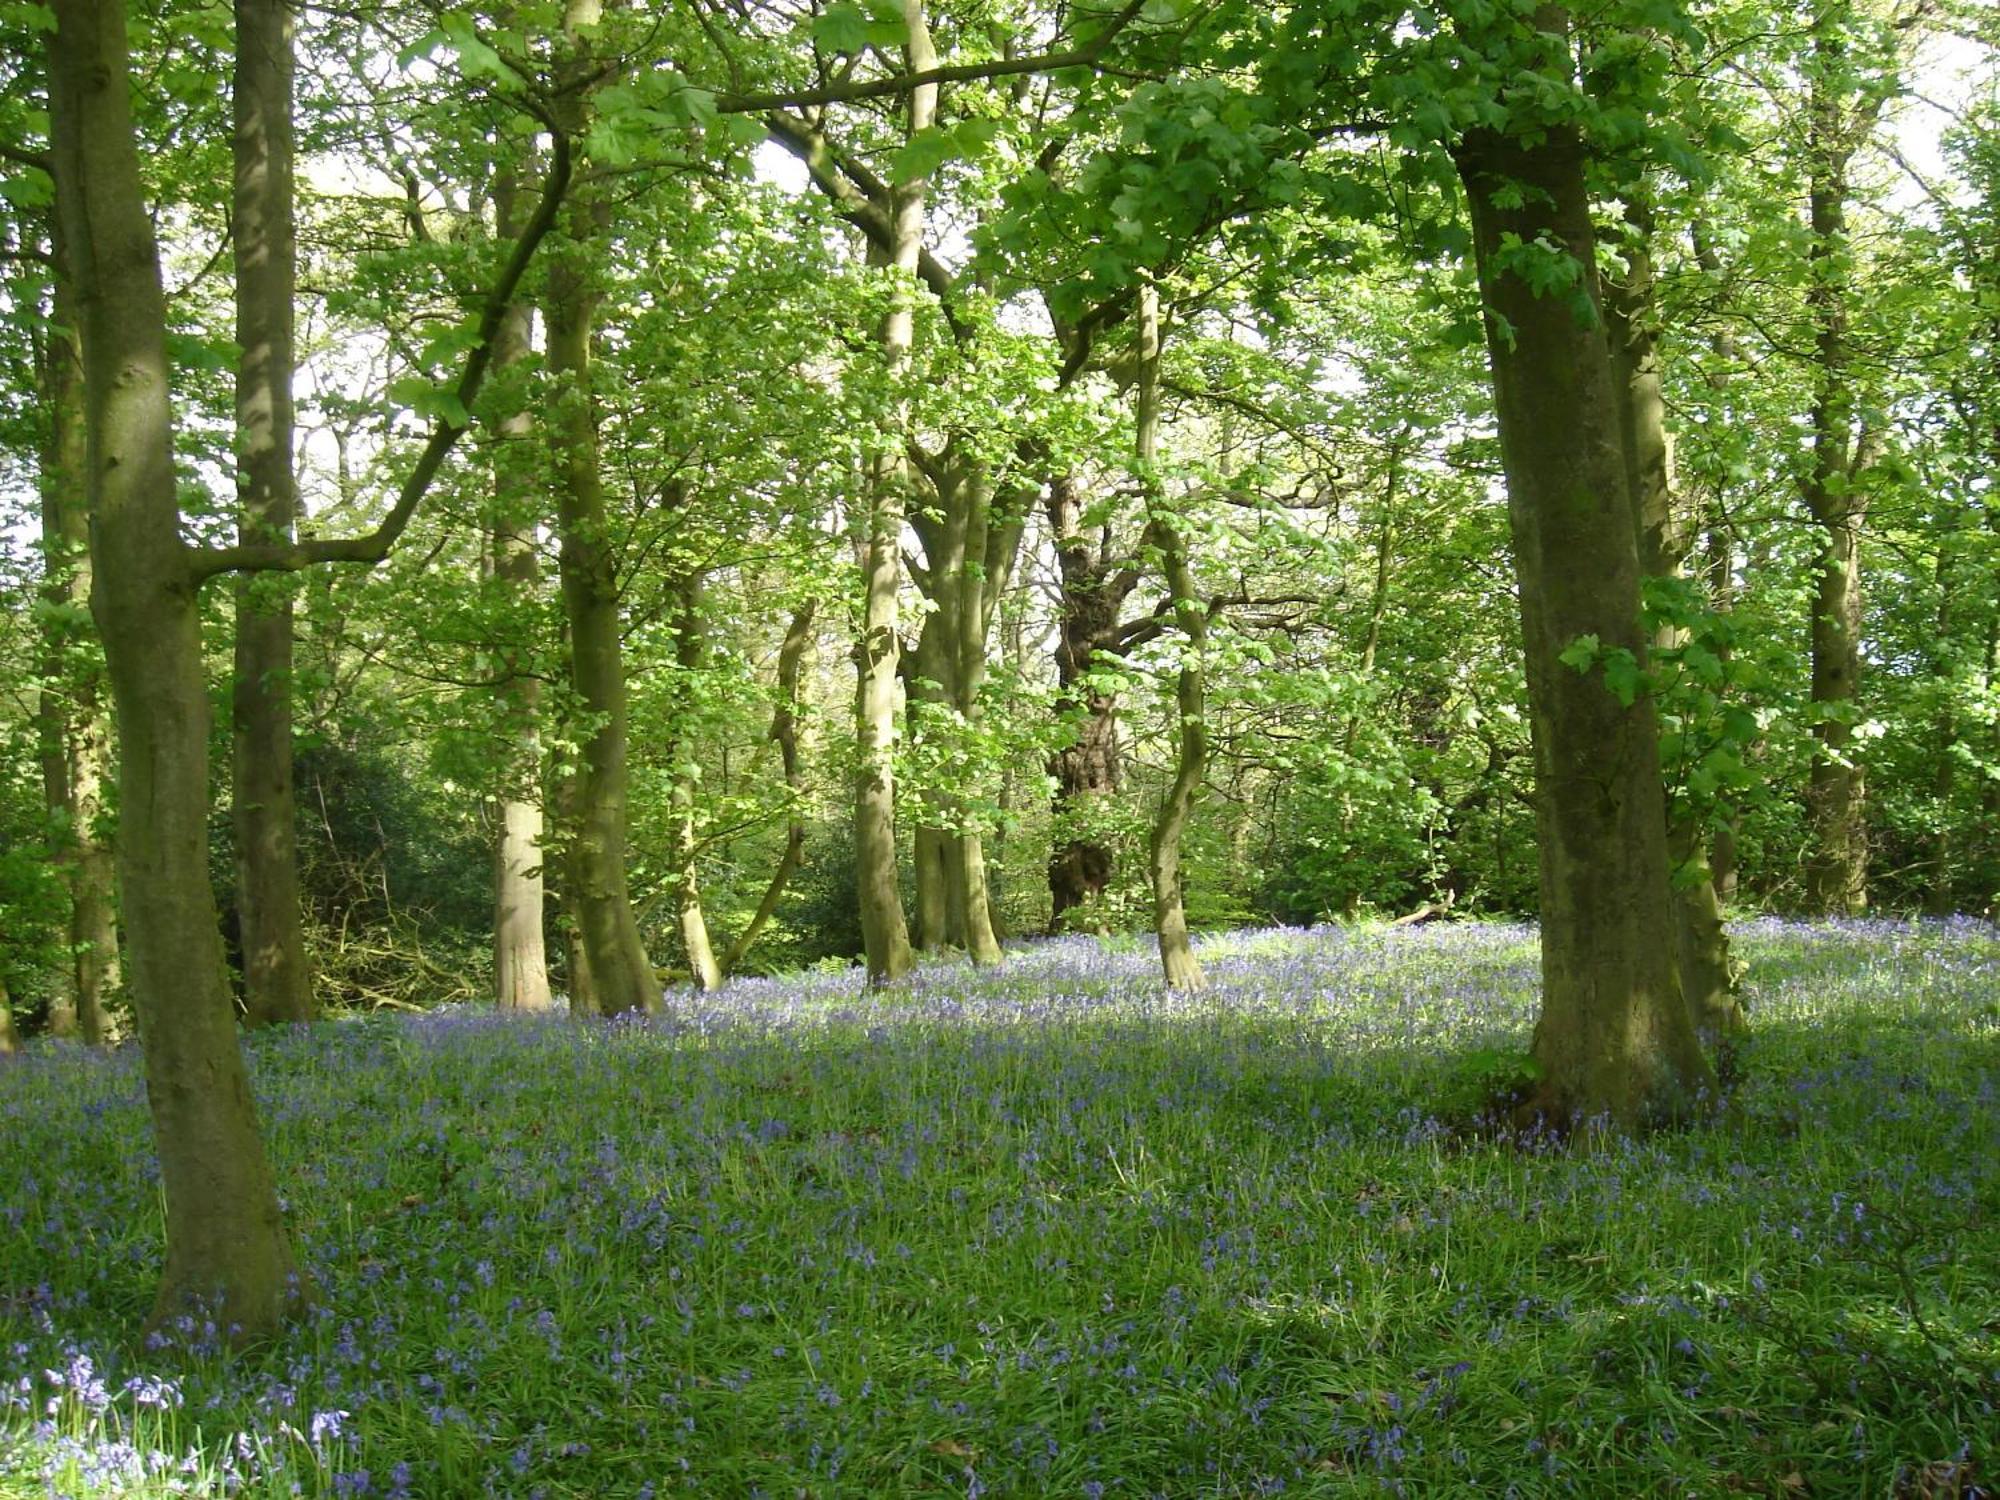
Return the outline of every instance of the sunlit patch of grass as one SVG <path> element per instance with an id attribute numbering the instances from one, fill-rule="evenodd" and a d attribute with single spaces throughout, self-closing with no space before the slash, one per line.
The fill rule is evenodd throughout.
<path id="1" fill-rule="evenodd" d="M 157 1269 L 159 1212 L 136 1058 L 48 1048 L 0 1072 L 0 1495 L 700 1495 L 1809 1494 L 1883 1493 L 1919 1471 L 1994 1477 L 2000 1288 L 2000 940 L 1976 924 L 1749 925 L 1740 937 L 1755 977 L 1742 1087 L 1711 1125 L 1573 1154 L 1455 1133 L 1448 1120 L 1526 1040 L 1535 1009 L 1535 935 L 1519 926 L 1236 933 L 1204 944 L 1208 995 L 1164 994 L 1149 954 L 1075 939 L 1023 949 L 997 974 L 933 965 L 898 993 L 870 997 L 845 974 L 750 982 L 712 998 L 678 994 L 662 1022 L 586 1027 L 462 1014 L 329 1025 L 251 1041 L 257 1086 L 291 1220 L 323 1302 L 277 1346 L 228 1355 L 197 1325 L 163 1348 L 132 1344 Z"/>

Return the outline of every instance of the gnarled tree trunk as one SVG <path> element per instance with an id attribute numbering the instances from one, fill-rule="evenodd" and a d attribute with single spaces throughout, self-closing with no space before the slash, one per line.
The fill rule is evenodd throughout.
<path id="1" fill-rule="evenodd" d="M 723 958 L 721 965 L 724 975 L 735 973 L 775 912 L 791 878 L 802 861 L 807 830 L 803 812 L 804 781 L 799 756 L 797 723 L 800 669 L 816 609 L 816 601 L 809 600 L 794 612 L 780 649 L 777 671 L 777 698 L 768 737 L 779 746 L 784 781 L 792 803 L 785 849 L 753 916 Z"/>
<path id="2" fill-rule="evenodd" d="M 1536 291 L 1509 262 L 1508 246 L 1553 243 L 1574 258 L 1583 289 L 1596 301 L 1595 251 L 1581 142 L 1571 128 L 1557 126 L 1532 139 L 1483 128 L 1466 134 L 1455 153 L 1471 210 L 1523 620 L 1539 829 L 1543 996 L 1532 1052 L 1541 1074 L 1530 1107 L 1559 1124 L 1604 1117 L 1624 1126 L 1687 1114 L 1714 1082 L 1675 977 L 1657 728 L 1649 700 L 1622 704 L 1597 669 L 1579 674 L 1558 658 L 1586 634 L 1643 662 L 1637 547 L 1627 493 L 1616 394 L 1604 334 L 1591 310 Z M 1548 6 L 1533 21 L 1567 73 L 1567 16 Z"/>
<path id="3" fill-rule="evenodd" d="M 128 942 L 129 984 L 139 1022 L 167 1222 L 167 1253 L 154 1320 L 208 1305 L 232 1336 L 250 1339 L 273 1331 L 298 1292 L 293 1261 L 238 1044 L 207 862 L 208 702 L 197 600 L 199 573 L 180 532 L 169 396 L 165 306 L 157 247 L 143 194 L 131 117 L 124 9 L 116 0 L 58 0 L 49 57 L 57 203 L 82 322 L 94 574 L 92 598 L 111 678 L 120 745 L 119 875 Z"/>

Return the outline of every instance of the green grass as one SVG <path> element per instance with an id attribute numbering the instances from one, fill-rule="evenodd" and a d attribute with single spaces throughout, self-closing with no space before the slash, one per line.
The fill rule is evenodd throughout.
<path id="1" fill-rule="evenodd" d="M 1160 995 L 1149 956 L 1071 943 L 1027 951 L 996 976 L 930 969 L 905 993 L 867 998 L 843 975 L 747 985 L 651 1027 L 516 1026 L 471 1016 L 335 1024 L 253 1042 L 257 1082 L 290 1216 L 323 1300 L 279 1345 L 231 1356 L 193 1327 L 172 1348 L 135 1347 L 158 1261 L 159 1210 L 134 1059 L 51 1051 L 0 1074 L 0 1494 L 501 1495 L 1821 1495 L 1940 1494 L 1995 1474 L 2000 1425 L 2000 941 L 1990 927 L 1749 927 L 1754 1032 L 1730 1106 L 1703 1128 L 1574 1153 L 1454 1131 L 1493 1063 L 1524 1046 L 1534 1007 L 1533 934 L 1508 927 L 1244 935 L 1208 945 L 1213 993 L 1192 1002 Z M 143 1477 L 150 1452 L 189 1471 Z M 84 1355 L 102 1389 L 70 1373 Z"/>

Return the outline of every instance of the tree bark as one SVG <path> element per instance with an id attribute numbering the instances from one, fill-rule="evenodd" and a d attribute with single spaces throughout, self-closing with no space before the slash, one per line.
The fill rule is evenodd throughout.
<path id="1" fill-rule="evenodd" d="M 191 1307 L 208 1307 L 233 1339 L 257 1338 L 275 1330 L 300 1290 L 237 1039 L 207 862 L 208 706 L 193 555 L 181 538 L 168 384 L 166 313 L 158 252 L 143 192 L 131 116 L 124 11 L 118 0 L 58 0 L 49 53 L 52 130 L 58 208 L 82 320 L 94 576 L 92 599 L 109 666 L 120 744 L 119 880 L 128 941 L 130 988 L 138 1018 L 166 1212 L 167 1254 L 154 1314 L 156 1324 Z"/>
<path id="2" fill-rule="evenodd" d="M 809 641 L 817 601 L 809 600 L 794 612 L 780 649 L 777 673 L 777 700 L 768 737 L 779 747 L 784 780 L 792 803 L 785 849 L 753 916 L 721 961 L 725 976 L 736 972 L 775 912 L 791 878 L 801 863 L 806 836 L 804 809 L 804 782 L 799 756 L 797 721 L 801 661 Z"/>
<path id="3" fill-rule="evenodd" d="M 1181 519 L 1170 512 L 1158 471 L 1161 335 L 1157 289 L 1150 280 L 1141 283 L 1137 299 L 1136 460 L 1146 497 L 1149 527 L 1159 546 L 1177 625 L 1183 637 L 1176 693 L 1178 751 L 1174 776 L 1155 818 L 1148 845 L 1155 933 L 1166 984 L 1176 989 L 1193 990 L 1204 986 L 1206 977 L 1192 951 L 1185 913 L 1182 873 L 1182 839 L 1207 767 L 1204 658 L 1208 611 L 1195 586 Z"/>
<path id="4" fill-rule="evenodd" d="M 908 461 L 901 450 L 908 437 L 909 402 L 899 396 L 888 415 L 887 449 L 872 461 L 864 534 L 864 609 L 858 651 L 855 835 L 859 905 L 869 981 L 879 985 L 907 974 L 914 961 L 897 885 L 894 810 L 895 691 L 899 656 L 901 541 L 909 488 Z M 914 338 L 914 290 L 924 228 L 924 191 L 922 179 L 890 188 L 890 240 L 886 254 L 871 250 L 870 261 L 886 266 L 893 280 L 892 300 L 877 335 L 892 388 L 909 368 Z M 935 52 L 921 0 L 901 0 L 907 31 L 905 62 L 913 72 L 935 64 Z M 936 120 L 937 85 L 927 83 L 908 92 L 907 137 L 914 138 Z"/>
<path id="5" fill-rule="evenodd" d="M 12 1015 L 11 1001 L 4 977 L 0 977 L 0 1057 L 21 1051 L 21 1040 Z"/>
<path id="6" fill-rule="evenodd" d="M 293 539 L 298 502 L 293 463 L 293 309 L 295 272 L 292 19 L 284 0 L 235 0 L 233 244 L 235 251 L 236 340 L 241 351 L 235 386 L 238 534 L 241 543 L 288 543 Z M 293 589 L 289 574 L 240 575 L 234 583 L 235 634 L 232 682 L 232 805 L 246 1018 L 254 1025 L 311 1021 L 316 1010 L 302 924 L 297 852 L 292 729 Z"/>
<path id="7" fill-rule="evenodd" d="M 495 847 L 494 976 L 496 1006 L 504 1010 L 543 1011 L 553 1006 L 546 951 L 546 896 L 540 719 L 541 680 L 523 669 L 510 648 L 498 692 L 511 741 L 501 775 Z M 492 453 L 494 504 L 490 541 L 494 578 L 513 609 L 528 608 L 540 590 L 540 569 L 533 528 L 538 507 L 527 450 L 534 430 L 531 415 L 519 408 L 498 419 Z M 532 313 L 524 300 L 508 307 L 495 338 L 493 368 L 503 378 L 530 358 Z M 497 234 L 514 239 L 521 231 L 516 174 L 510 165 L 497 172 L 493 192 Z"/>
<path id="8" fill-rule="evenodd" d="M 1581 143 L 1571 128 L 1557 125 L 1531 138 L 1481 128 L 1468 133 L 1455 151 L 1472 218 L 1523 622 L 1539 832 L 1543 1000 L 1532 1047 L 1540 1075 L 1528 1108 L 1561 1127 L 1604 1117 L 1624 1127 L 1690 1113 L 1714 1082 L 1675 978 L 1661 779 L 1653 707 L 1643 695 L 1625 707 L 1597 670 L 1576 673 L 1558 657 L 1586 634 L 1643 662 L 1637 547 L 1627 493 L 1615 385 L 1596 306 L 1595 253 Z M 1591 307 L 1537 294 L 1511 263 L 1511 255 L 1542 241 L 1568 253 Z M 1566 14 L 1546 7 L 1533 23 L 1555 53 L 1549 64 L 1569 72 Z"/>
<path id="9" fill-rule="evenodd" d="M 49 410 L 48 443 L 41 460 L 44 627 L 42 679 L 38 716 L 45 804 L 62 831 L 58 855 L 70 904 L 68 927 L 70 961 L 49 1007 L 49 1034 L 101 1045 L 107 1038 L 107 1002 L 119 985 L 120 960 L 114 898 L 115 858 L 104 830 L 104 787 L 111 773 L 110 726 L 94 651 L 86 648 L 91 582 L 83 373 L 77 314 L 58 235 L 54 315 L 44 348 L 43 389 Z"/>
<path id="10" fill-rule="evenodd" d="M 1659 317 L 1651 252 L 1652 212 L 1642 184 L 1627 188 L 1625 270 L 1605 287 L 1604 314 L 1620 427 L 1626 484 L 1642 576 L 1661 578 L 1680 576 L 1695 533 L 1678 512 L 1659 345 Z M 1682 994 L 1704 1045 L 1712 1054 L 1745 1028 L 1728 938 L 1699 820 L 1684 802 L 1663 801 L 1675 929 L 1676 971 Z M 1670 650 L 1682 645 L 1685 633 L 1666 625 L 1655 634 L 1652 647 Z"/>
<path id="11" fill-rule="evenodd" d="M 1839 67 L 1834 7 L 1815 26 L 1808 108 L 1810 282 L 1807 299 L 1815 340 L 1811 462 L 1802 498 L 1823 534 L 1815 564 L 1810 638 L 1813 733 L 1818 744 L 1809 775 L 1807 802 L 1812 841 L 1805 872 L 1808 909 L 1829 915 L 1858 914 L 1866 909 L 1867 846 L 1864 775 L 1851 747 L 1860 689 L 1862 612 L 1860 539 L 1867 512 L 1867 494 L 1855 484 L 1859 462 L 1849 320 L 1851 264 L 1846 222 L 1852 138 L 1831 73 Z"/>
<path id="12" fill-rule="evenodd" d="M 559 575 L 570 640 L 572 685 L 590 722 L 574 772 L 575 818 L 570 830 L 573 897 L 599 1009 L 604 1014 L 659 1010 L 662 996 L 631 907 L 628 879 L 628 712 L 617 567 L 600 470 L 597 399 L 592 387 L 592 342 L 606 214 L 600 188 L 586 187 L 572 193 L 563 242 L 551 263 L 547 291 L 547 366 L 558 390 L 550 426 L 556 448 Z M 565 71 L 572 85 L 561 98 L 558 123 L 574 138 L 581 138 L 588 124 L 584 82 L 593 67 L 588 36 L 603 18 L 599 0 L 568 0 L 564 25 L 570 55 Z"/>
<path id="13" fill-rule="evenodd" d="M 1137 584 L 1139 571 L 1113 558 L 1107 537 L 1094 542 L 1081 523 L 1081 500 L 1075 474 L 1061 471 L 1049 480 L 1047 510 L 1061 580 L 1056 649 L 1058 719 L 1074 723 L 1074 736 L 1052 754 L 1054 846 L 1048 870 L 1052 933 L 1068 930 L 1076 920 L 1073 913 L 1090 911 L 1102 898 L 1114 873 L 1113 851 L 1098 829 L 1104 810 L 1113 805 L 1121 784 L 1115 696 L 1092 679 L 1100 652 L 1108 652 L 1116 641 L 1123 604 Z"/>
<path id="14" fill-rule="evenodd" d="M 708 993 L 720 988 L 724 973 L 715 956 L 700 899 L 697 860 L 696 787 L 699 771 L 693 739 L 694 711 L 698 701 L 697 676 L 704 666 L 704 625 L 701 613 L 702 577 L 692 570 L 676 581 L 676 662 L 678 670 L 675 741 L 670 750 L 672 765 L 671 792 L 672 854 L 677 922 L 691 977 L 698 988 Z"/>

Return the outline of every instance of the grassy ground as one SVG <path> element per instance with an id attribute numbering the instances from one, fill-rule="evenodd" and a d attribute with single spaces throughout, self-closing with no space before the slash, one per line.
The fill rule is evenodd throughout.
<path id="1" fill-rule="evenodd" d="M 258 1090 L 290 1218 L 323 1300 L 281 1345 L 232 1357 L 192 1325 L 165 1347 L 135 1347 L 159 1255 L 160 1216 L 136 1059 L 48 1049 L 0 1069 L 0 1495 L 732 1496 L 1969 1495 L 2000 1478 L 2000 939 L 1985 925 L 1753 926 L 1743 931 L 1756 1029 L 1733 1102 L 1711 1127 L 1577 1154 L 1462 1136 L 1451 1129 L 1525 1041 L 1534 1010 L 1535 944 L 1524 928 L 1240 934 L 1206 946 L 1214 990 L 1195 1001 L 1163 996 L 1144 950 L 1071 942 L 1029 949 L 992 978 L 941 968 L 880 999 L 837 977 L 748 983 L 649 1025 L 510 1024 L 475 1014 L 331 1024 L 251 1041 Z"/>

